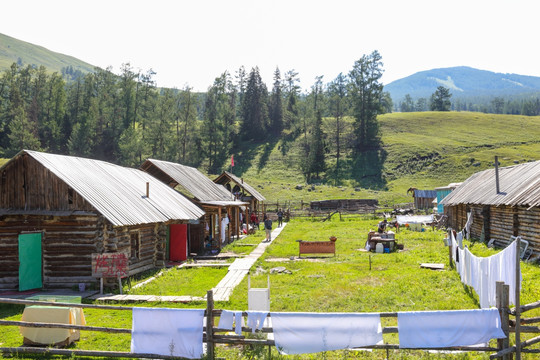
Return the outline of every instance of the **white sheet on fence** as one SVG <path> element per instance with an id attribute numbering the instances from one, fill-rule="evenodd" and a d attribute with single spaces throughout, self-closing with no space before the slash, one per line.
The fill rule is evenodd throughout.
<path id="1" fill-rule="evenodd" d="M 261 330 L 268 315 L 268 312 L 262 311 L 248 311 L 247 314 L 247 326 L 251 328 L 252 328 L 252 333 L 255 333 L 256 330 Z"/>
<path id="2" fill-rule="evenodd" d="M 490 339 L 506 337 L 501 327 L 501 319 L 497 308 L 488 309 L 445 311 L 399 312 L 398 313 L 398 321 L 399 343 L 399 348 L 433 348 L 459 346 L 469 346 L 487 343 Z"/>
<path id="3" fill-rule="evenodd" d="M 452 233 L 451 237 L 452 245 L 452 254 L 453 258 L 456 263 L 456 269 L 460 275 L 462 283 L 472 287 L 478 293 L 481 308 L 488 308 L 491 306 L 496 306 L 496 282 L 501 281 L 508 285 L 510 294 L 514 294 L 516 286 L 515 276 L 516 262 L 517 240 L 513 242 L 503 250 L 496 254 L 489 257 L 479 257 L 471 253 L 467 247 L 460 249 L 458 244 Z M 510 296 L 510 303 L 514 304 L 514 297 Z M 521 282 L 518 286 L 521 286 Z"/>
<path id="4" fill-rule="evenodd" d="M 366 346 L 375 345 L 383 341 L 380 317 L 378 313 L 279 313 L 271 312 L 271 318 L 276 348 L 283 354 L 302 354 L 344 349 Z"/>
<path id="5" fill-rule="evenodd" d="M 133 310 L 131 348 L 131 352 L 136 353 L 147 353 L 163 355 L 171 355 L 181 357 L 196 359 L 201 358 L 203 354 L 203 333 L 204 309 L 179 309 L 157 308 L 141 308 L 135 307 Z"/>
<path id="6" fill-rule="evenodd" d="M 222 310 L 222 311 L 218 325 L 218 329 L 231 330 L 233 329 L 233 322 L 235 326 L 234 329 L 237 335 L 242 335 L 242 327 L 244 324 L 242 315 L 242 311 L 238 311 Z"/>
<path id="7" fill-rule="evenodd" d="M 397 215 L 396 218 L 397 222 L 401 225 L 406 224 L 414 224 L 431 223 L 435 220 L 434 219 L 433 215 Z"/>

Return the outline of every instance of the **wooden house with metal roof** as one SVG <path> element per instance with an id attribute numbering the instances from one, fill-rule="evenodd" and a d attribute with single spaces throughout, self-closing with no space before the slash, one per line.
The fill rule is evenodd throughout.
<path id="1" fill-rule="evenodd" d="M 203 209 L 206 214 L 201 224 L 190 224 L 188 237 L 190 242 L 190 251 L 194 253 L 202 252 L 204 245 L 204 239 L 208 239 L 213 248 L 220 248 L 226 243 L 232 240 L 233 235 L 239 237 L 242 232 L 242 219 L 246 218 L 248 203 L 233 199 L 233 195 L 221 185 L 215 183 L 197 169 L 176 163 L 153 159 L 148 159 L 141 165 L 140 169 L 159 179 L 172 188 L 177 190 Z"/>
<path id="2" fill-rule="evenodd" d="M 24 290 L 45 287 L 70 286 L 81 283 L 89 283 L 97 280 L 93 275 L 93 257 L 114 254 L 125 254 L 122 266 L 123 276 L 128 276 L 153 268 L 163 266 L 166 259 L 166 237 L 170 226 L 185 226 L 189 222 L 200 218 L 205 214 L 202 210 L 154 177 L 140 170 L 127 168 L 102 161 L 23 150 L 0 168 L 0 288 Z"/>
<path id="3" fill-rule="evenodd" d="M 260 211 L 262 211 L 261 207 L 266 199 L 262 194 L 257 191 L 254 187 L 245 182 L 243 178 L 240 178 L 231 173 L 232 172 L 222 171 L 224 172 L 213 181 L 216 183 L 222 185 L 235 196 L 236 199 L 249 203 L 250 212 L 255 211 L 258 215 Z"/>
<path id="4" fill-rule="evenodd" d="M 529 247 L 536 253 L 540 253 L 540 160 L 501 168 L 490 169 L 475 173 L 441 201 L 444 207 L 444 211 L 449 217 L 448 225 L 457 230 L 461 230 L 466 222 L 467 212 L 471 211 L 473 215 L 473 221 L 470 232 L 472 237 L 486 241 L 493 240 L 495 245 L 503 247 L 511 243 L 511 236 L 520 236 L 529 243 Z"/>

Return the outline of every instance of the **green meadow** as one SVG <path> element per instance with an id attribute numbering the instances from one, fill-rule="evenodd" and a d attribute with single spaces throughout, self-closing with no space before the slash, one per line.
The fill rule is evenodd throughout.
<path id="1" fill-rule="evenodd" d="M 296 219 L 290 222 L 251 269 L 251 287 L 265 287 L 270 276 L 271 311 L 310 312 L 381 312 L 423 310 L 475 309 L 479 307 L 475 292 L 462 284 L 456 271 L 448 267 L 448 250 L 443 243 L 444 232 L 428 229 L 423 232 L 400 230 L 396 235 L 397 241 L 405 246 L 403 251 L 386 254 L 374 254 L 363 251 L 368 231 L 376 228 L 379 219 L 372 217 L 348 216 L 340 220 L 336 217 L 326 222 Z M 202 296 L 224 276 L 224 270 L 211 268 L 183 269 L 173 268 L 133 293 Z M 81 333 L 81 340 L 71 347 L 78 349 L 129 351 L 130 335 L 115 335 L 86 331 Z M 131 315 L 129 311 L 117 311 L 85 309 L 87 325 L 131 328 Z M 387 359 L 385 350 L 361 351 L 341 351 L 299 356 L 281 356 L 272 348 L 272 359 Z M 389 352 L 390 359 L 488 359 L 490 354 L 470 353 L 437 354 L 420 351 L 400 351 Z M 538 266 L 523 263 L 522 305 L 536 301 L 540 298 Z M 319 255 L 298 257 L 298 240 L 325 241 L 331 236 L 337 236 L 336 255 Z M 269 348 L 217 346 L 217 356 L 224 359 L 266 359 Z M 229 302 L 215 304 L 217 309 L 247 310 L 247 277 L 234 291 Z M 245 248 L 251 248 L 264 238 L 260 231 L 236 243 L 228 244 L 225 251 L 245 253 Z M 21 346 L 22 340 L 17 327 L 4 327 L 0 342 L 4 346 Z M 1 305 L 0 318 L 19 321 L 23 307 Z M 205 308 L 206 302 L 196 302 L 190 304 L 140 303 L 133 306 L 147 306 Z M 493 255 L 497 250 L 486 248 L 482 243 L 468 242 L 470 249 L 479 256 Z M 437 271 L 420 268 L 421 263 L 445 263 L 445 270 Z M 383 336 L 386 343 L 397 343 L 397 335 L 388 334 Z M 282 266 L 291 273 L 275 273 L 270 270 Z M 396 319 L 384 319 L 383 325 L 396 326 Z M 526 316 L 540 316 L 536 310 Z M 534 359 L 534 355 L 524 355 L 523 359 Z"/>

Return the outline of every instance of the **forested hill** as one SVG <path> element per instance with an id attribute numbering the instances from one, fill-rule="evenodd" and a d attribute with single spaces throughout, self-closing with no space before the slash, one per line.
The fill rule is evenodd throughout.
<path id="1" fill-rule="evenodd" d="M 513 74 L 506 74 L 476 69 L 464 66 L 422 71 L 401 79 L 397 80 L 385 85 L 385 91 L 389 92 L 394 102 L 398 102 L 403 101 L 404 97 L 408 94 L 414 99 L 423 98 L 429 98 L 440 85 L 450 89 L 453 99 L 462 98 L 469 98 L 487 96 L 494 96 L 506 97 L 515 96 L 521 94 L 528 94 L 540 92 L 540 77 L 528 76 Z"/>
<path id="2" fill-rule="evenodd" d="M 50 72 L 57 72 L 65 75 L 68 79 L 94 71 L 94 66 L 71 56 L 58 53 L 51 51 L 41 46 L 36 45 L 13 38 L 0 33 L 0 72 L 10 68 L 13 63 L 16 63 L 20 66 L 24 66 L 29 65 L 36 68 L 43 65 Z"/>

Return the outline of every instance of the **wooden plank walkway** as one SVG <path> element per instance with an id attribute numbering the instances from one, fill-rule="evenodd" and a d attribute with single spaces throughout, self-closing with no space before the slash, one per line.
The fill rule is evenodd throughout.
<path id="1" fill-rule="evenodd" d="M 228 301 L 233 290 L 243 279 L 246 276 L 253 265 L 280 233 L 286 225 L 284 222 L 282 227 L 276 228 L 272 231 L 272 241 L 267 243 L 262 242 L 248 255 L 242 258 L 238 258 L 231 264 L 191 264 L 181 265 L 178 267 L 215 266 L 229 266 L 228 272 L 224 278 L 219 282 L 213 290 L 214 301 Z M 103 295 L 97 294 L 88 298 L 104 302 L 111 301 L 134 302 L 175 302 L 186 303 L 194 301 L 205 301 L 204 297 L 180 296 L 166 296 L 144 295 Z"/>
<path id="2" fill-rule="evenodd" d="M 88 298 L 94 300 L 106 302 L 111 301 L 134 302 L 168 302 L 187 303 L 195 301 L 205 301 L 204 297 L 182 296 L 167 296 L 145 295 L 103 295 L 97 294 Z"/>
<path id="3" fill-rule="evenodd" d="M 250 254 L 243 258 L 235 260 L 229 267 L 228 272 L 224 278 L 213 289 L 213 293 L 214 301 L 229 301 L 230 296 L 235 287 L 239 284 L 248 273 L 251 268 L 258 259 L 265 251 L 268 246 L 274 241 L 286 225 L 284 222 L 282 226 L 273 230 L 271 235 L 272 241 L 267 243 L 261 242 Z"/>

